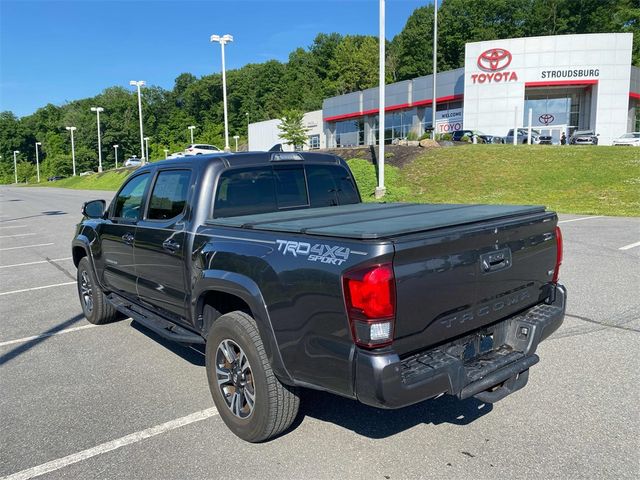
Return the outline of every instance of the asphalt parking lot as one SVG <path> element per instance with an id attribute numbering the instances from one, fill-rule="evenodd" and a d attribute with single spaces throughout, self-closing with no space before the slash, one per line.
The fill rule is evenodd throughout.
<path id="1" fill-rule="evenodd" d="M 305 392 L 301 413 L 290 433 L 262 445 L 247 444 L 232 435 L 217 415 L 207 385 L 201 352 L 167 342 L 128 320 L 96 328 L 83 318 L 75 287 L 75 268 L 70 257 L 70 243 L 83 200 L 112 197 L 110 193 L 59 189 L 1 187 L 0 194 L 0 478 L 44 478 L 356 478 L 379 479 L 426 478 L 640 478 L 640 360 L 640 218 L 561 216 L 566 255 L 560 276 L 569 293 L 568 316 L 560 330 L 539 347 L 540 363 L 532 369 L 528 387 L 493 405 L 444 397 L 398 411 L 381 411 L 321 392 Z"/>

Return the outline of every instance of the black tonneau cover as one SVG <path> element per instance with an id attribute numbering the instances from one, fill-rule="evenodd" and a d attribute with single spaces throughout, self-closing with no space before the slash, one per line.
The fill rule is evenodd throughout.
<path id="1" fill-rule="evenodd" d="M 355 239 L 381 239 L 401 235 L 490 220 L 544 212 L 546 207 L 540 206 L 493 205 L 472 205 L 458 204 L 362 203 L 349 205 L 319 208 L 293 210 L 208 220 L 208 224 L 227 227 L 235 227 L 258 230 L 297 233 Z"/>

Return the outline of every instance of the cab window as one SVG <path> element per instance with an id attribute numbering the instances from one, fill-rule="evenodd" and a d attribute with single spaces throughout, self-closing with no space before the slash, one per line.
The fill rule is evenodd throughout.
<path id="1" fill-rule="evenodd" d="M 167 171 L 161 171 L 158 175 L 153 188 L 149 202 L 149 206 L 147 214 L 147 219 L 152 220 L 165 220 L 175 218 L 183 212 L 186 204 L 191 175 L 191 170 L 169 170 Z"/>
<path id="2" fill-rule="evenodd" d="M 128 181 L 119 193 L 116 199 L 113 217 L 128 220 L 137 220 L 138 218 L 146 187 L 150 177 L 148 173 L 137 176 Z"/>

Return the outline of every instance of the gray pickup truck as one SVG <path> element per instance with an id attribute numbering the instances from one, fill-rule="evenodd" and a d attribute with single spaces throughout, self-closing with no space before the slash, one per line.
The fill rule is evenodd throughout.
<path id="1" fill-rule="evenodd" d="M 444 394 L 495 402 L 527 384 L 529 368 L 538 362 L 536 347 L 563 323 L 567 291 L 557 282 L 562 256 L 562 241 L 556 214 L 540 206 L 363 203 L 347 163 L 337 156 L 318 153 L 266 152 L 227 155 L 223 153 L 156 162 L 138 169 L 127 178 L 108 208 L 103 200 L 87 202 L 72 243 L 81 306 L 89 322 L 102 324 L 126 315 L 165 338 L 188 344 L 205 344 L 207 374 L 212 396 L 221 417 L 235 434 L 252 443 L 265 440 L 286 431 L 298 413 L 300 388 L 323 390 L 381 408 L 399 408 Z"/>

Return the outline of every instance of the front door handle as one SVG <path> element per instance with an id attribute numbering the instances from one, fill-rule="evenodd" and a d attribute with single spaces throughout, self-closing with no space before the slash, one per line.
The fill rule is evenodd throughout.
<path id="1" fill-rule="evenodd" d="M 128 232 L 123 235 L 122 234 L 122 239 L 125 244 L 130 245 L 132 244 L 134 239 L 134 235 L 132 233 Z"/>
<path id="2" fill-rule="evenodd" d="M 172 240 L 165 240 L 162 245 L 163 249 L 171 253 L 175 253 L 180 247 L 180 244 Z"/>

